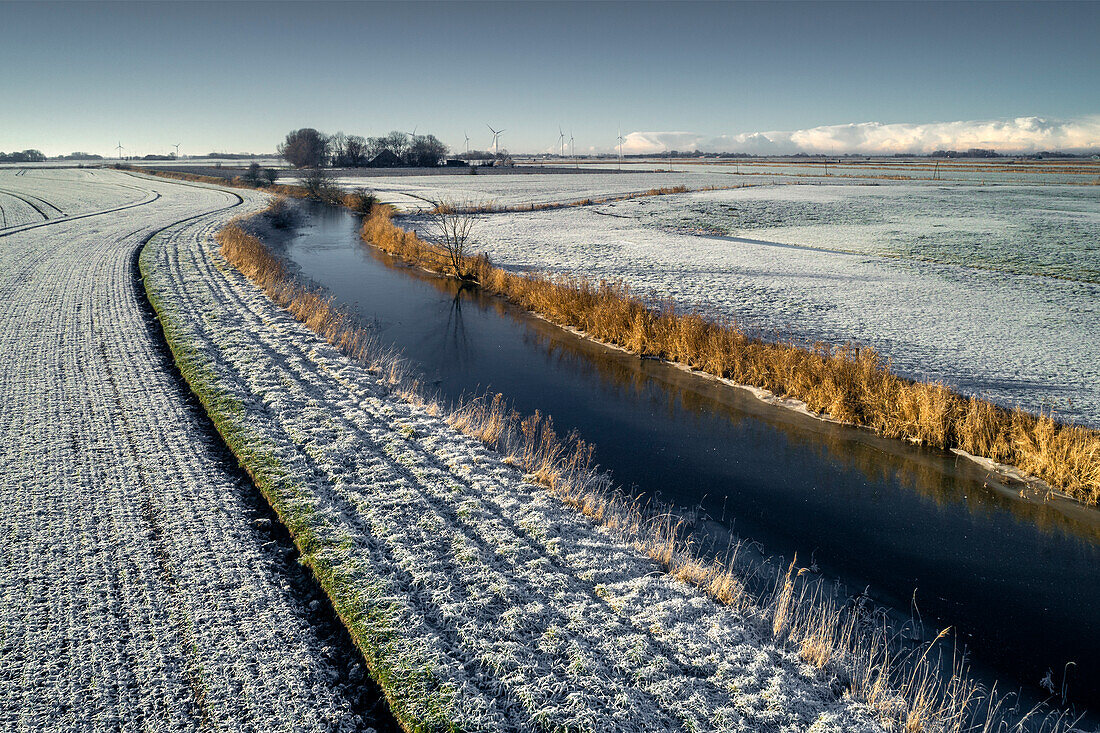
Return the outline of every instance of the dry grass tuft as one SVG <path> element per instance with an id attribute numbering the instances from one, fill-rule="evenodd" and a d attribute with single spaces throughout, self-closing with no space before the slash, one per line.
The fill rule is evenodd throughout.
<path id="1" fill-rule="evenodd" d="M 330 296 L 321 289 L 302 285 L 293 278 L 279 259 L 272 255 L 262 242 L 235 224 L 231 224 L 215 234 L 222 256 L 265 292 L 270 298 L 293 314 L 296 318 L 349 356 L 392 370 L 396 367 L 393 357 L 379 358 L 381 350 L 377 347 L 369 330 L 364 327 L 356 316 L 334 305 Z"/>
<path id="2" fill-rule="evenodd" d="M 893 437 L 941 449 L 957 449 L 1015 466 L 1088 505 L 1100 503 L 1100 431 L 1056 422 L 1051 415 L 1032 415 L 1019 410 L 1007 410 L 980 399 L 959 395 L 942 384 L 914 381 L 897 376 L 875 350 L 858 346 L 818 344 L 811 348 L 747 337 L 733 322 L 706 319 L 697 313 L 678 311 L 670 300 L 653 307 L 631 293 L 624 283 L 565 275 L 517 274 L 493 266 L 484 254 L 468 259 L 465 269 L 480 286 L 558 324 L 578 329 L 591 337 L 637 353 L 683 363 L 694 369 L 804 402 L 810 410 Z M 376 207 L 361 229 L 362 239 L 401 259 L 433 272 L 447 274 L 454 268 L 441 248 L 394 224 L 388 207 Z"/>

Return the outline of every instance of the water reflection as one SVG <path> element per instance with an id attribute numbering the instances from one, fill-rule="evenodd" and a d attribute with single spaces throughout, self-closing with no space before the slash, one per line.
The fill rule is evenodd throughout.
<path id="1" fill-rule="evenodd" d="M 595 459 L 623 485 L 698 513 L 700 529 L 722 547 L 734 533 L 757 540 L 769 554 L 815 560 L 823 575 L 858 591 L 868 587 L 876 600 L 907 612 L 914 596 L 925 621 L 936 627 L 953 626 L 979 662 L 994 669 L 1004 689 L 1026 684 L 1033 690 L 1051 668 L 1057 681 L 1070 661 L 1070 698 L 1095 708 L 1100 697 L 1100 646 L 1094 611 L 1100 598 L 1100 513 L 1069 502 L 1028 500 L 969 461 L 767 405 L 746 392 L 664 364 L 611 350 L 572 335 L 482 293 L 392 262 L 388 256 L 358 243 L 355 219 L 338 211 L 321 216 L 285 245 L 285 255 L 306 274 L 379 326 L 379 336 L 417 363 L 444 400 L 490 389 L 502 392 L 521 412 L 546 411 L 566 431 L 574 429 L 596 445 Z"/>
<path id="2" fill-rule="evenodd" d="M 375 248 L 363 247 L 365 253 L 380 264 L 400 270 L 452 299 L 441 334 L 446 345 L 439 354 L 467 360 L 469 347 L 461 321 L 462 301 L 469 298 L 480 308 L 522 326 L 524 343 L 543 352 L 547 361 L 584 379 L 597 379 L 603 388 L 621 399 L 647 398 L 669 420 L 680 420 L 684 412 L 705 420 L 719 414 L 735 426 L 746 420 L 758 420 L 782 432 L 792 446 L 861 474 L 868 484 L 895 483 L 944 507 L 961 504 L 970 512 L 988 516 L 1006 511 L 1026 525 L 1069 538 L 1086 538 L 1100 545 L 1100 520 L 1097 510 L 1057 497 L 1045 498 L 962 457 L 937 450 L 911 446 L 864 431 L 821 421 L 768 405 L 749 393 L 700 374 L 691 374 L 662 362 L 618 352 L 561 331 L 517 309 L 498 297 L 486 296 L 469 286 L 412 269 Z M 652 389 L 657 382 L 663 389 Z"/>

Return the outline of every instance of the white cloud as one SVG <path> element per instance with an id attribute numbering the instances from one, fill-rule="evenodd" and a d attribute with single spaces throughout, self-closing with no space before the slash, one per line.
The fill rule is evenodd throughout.
<path id="1" fill-rule="evenodd" d="M 632 132 L 626 136 L 622 152 L 636 154 L 654 154 L 669 150 L 693 150 L 766 154 L 816 153 L 821 154 L 861 153 L 865 154 L 926 153 L 939 149 L 987 148 L 1005 152 L 1030 153 L 1044 150 L 1081 151 L 1100 148 L 1100 114 L 1065 120 L 1031 117 L 1002 120 L 940 122 L 923 124 L 870 122 L 825 126 L 801 130 L 757 132 L 713 137 L 691 132 Z"/>

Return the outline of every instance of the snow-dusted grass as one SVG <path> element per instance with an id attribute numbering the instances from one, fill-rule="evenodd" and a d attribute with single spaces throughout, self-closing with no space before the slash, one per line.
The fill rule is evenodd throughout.
<path id="1" fill-rule="evenodd" d="M 1035 202 L 1035 210 L 1011 213 L 996 198 L 1002 189 L 953 191 L 937 198 L 936 188 L 909 185 L 884 187 L 772 187 L 657 197 L 590 208 L 484 217 L 475 231 L 476 249 L 485 250 L 494 262 L 511 271 L 535 270 L 625 281 L 636 293 L 672 298 L 682 307 L 733 320 L 749 331 L 773 338 L 841 344 L 851 341 L 878 349 L 902 375 L 942 381 L 966 393 L 979 394 L 1008 407 L 1018 404 L 1029 410 L 1051 409 L 1064 418 L 1100 425 L 1100 388 L 1094 365 L 1100 361 L 1100 298 L 1097 284 L 1031 274 L 1037 271 L 1065 276 L 1075 274 L 1062 250 L 1085 247 L 1096 235 L 1095 204 L 1079 201 L 1080 189 L 1003 190 L 1006 196 Z M 964 219 L 951 218 L 951 201 L 972 196 L 993 200 L 983 208 L 975 198 Z M 1019 226 L 1043 233 L 1044 251 L 1011 233 Z M 1049 190 L 1063 211 L 1046 214 L 1038 208 Z M 868 213 L 864 220 L 835 221 L 851 209 Z M 1089 258 L 1077 257 L 1078 275 L 1088 276 Z M 403 224 L 423 231 L 426 227 L 413 217 Z M 983 226 L 981 210 L 998 209 Z M 918 213 L 905 213 L 911 195 Z M 1067 244 L 1059 244 L 1064 233 L 1076 232 Z"/>
<path id="2" fill-rule="evenodd" d="M 526 730 L 532 728 L 750 730 L 871 730 L 879 726 L 870 710 L 837 697 L 817 670 L 774 640 L 767 623 L 738 606 L 725 606 L 657 569 L 658 565 L 608 528 L 600 528 L 512 468 L 476 440 L 457 433 L 433 405 L 402 401 L 380 375 L 347 358 L 275 305 L 216 254 L 213 241 L 165 238 L 147 248 L 141 265 L 177 355 L 227 438 L 279 509 L 358 640 L 401 717 L 411 726 Z"/>
<path id="3" fill-rule="evenodd" d="M 99 171 L 104 187 L 89 183 L 83 172 L 59 170 L 36 182 L 33 194 L 76 210 L 114 208 L 138 196 L 143 205 L 93 216 L 58 219 L 29 230 L 0 232 L 0 509 L 0 729 L 6 731 L 103 730 L 351 731 L 365 725 L 350 701 L 358 695 L 340 677 L 314 613 L 291 584 L 298 575 L 284 545 L 261 527 L 252 488 L 231 468 L 210 436 L 206 421 L 188 402 L 135 287 L 133 256 L 148 236 L 184 240 L 205 236 L 231 216 L 238 197 L 230 193 Z M 23 175 L 4 184 L 19 193 Z"/>
<path id="4" fill-rule="evenodd" d="M 672 164 L 674 172 L 701 175 L 734 175 L 743 177 L 749 181 L 758 177 L 780 178 L 788 180 L 807 179 L 833 183 L 856 180 L 914 180 L 963 181 L 988 184 L 1019 183 L 1094 185 L 1100 182 L 1100 166 L 1092 161 L 1069 161 L 1008 164 L 1004 161 L 985 163 L 978 161 L 940 161 L 928 160 L 897 162 L 877 161 L 858 162 L 829 160 L 827 172 L 823 160 L 803 162 L 777 160 L 709 161 L 673 159 Z M 666 171 L 670 165 L 668 159 L 656 157 L 649 160 L 628 160 L 621 164 L 622 171 Z M 618 169 L 621 165 L 615 161 L 585 161 L 579 163 L 580 169 Z M 539 162 L 546 167 L 574 168 L 574 163 Z"/>
<path id="5" fill-rule="evenodd" d="M 647 514 L 607 490 L 605 480 L 588 472 L 585 445 L 559 441 L 546 418 L 536 415 L 523 419 L 510 414 L 498 395 L 491 402 L 475 401 L 446 417 L 449 424 L 497 449 L 504 463 L 518 466 L 549 489 L 550 494 L 594 520 L 602 530 L 665 567 L 673 578 L 700 588 L 727 607 L 740 612 L 764 635 L 780 641 L 803 661 L 830 674 L 857 699 L 867 702 L 885 722 L 912 730 L 963 730 L 974 724 L 992 729 L 1001 725 L 1003 711 L 988 712 L 976 688 L 963 676 L 940 677 L 926 649 L 918 655 L 896 657 L 883 629 L 865 625 L 859 611 L 838 607 L 813 584 L 801 584 L 790 569 L 771 592 L 762 597 L 746 595 L 738 566 L 716 566 L 695 557 L 678 539 L 674 520 L 668 516 Z M 279 302 L 333 344 L 363 360 L 386 382 L 399 387 L 395 394 L 437 416 L 443 409 L 423 401 L 415 387 L 400 384 L 391 355 L 373 353 L 356 326 L 315 291 L 288 280 L 285 268 L 257 239 L 232 226 L 218 234 L 222 252 Z M 1058 730 L 1065 722 L 1056 716 L 1039 719 L 1042 729 Z M 419 437 L 417 429 L 405 424 L 401 432 L 408 438 Z M 597 595 L 606 596 L 597 585 Z"/>
<path id="6" fill-rule="evenodd" d="M 27 167 L 19 169 L 0 169 L 0 231 L 18 226 L 117 208 L 140 202 L 154 195 L 128 178 L 109 171 L 89 169 L 56 169 Z"/>

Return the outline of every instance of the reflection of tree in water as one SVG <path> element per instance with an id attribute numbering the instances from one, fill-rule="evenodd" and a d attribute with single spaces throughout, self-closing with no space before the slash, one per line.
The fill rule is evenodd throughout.
<path id="1" fill-rule="evenodd" d="M 441 338 L 439 353 L 448 357 L 458 364 L 466 364 L 469 360 L 470 354 L 469 343 L 462 314 L 463 301 L 467 295 L 468 283 L 464 283 L 456 287 L 449 307 L 446 322 L 440 334 Z"/>

